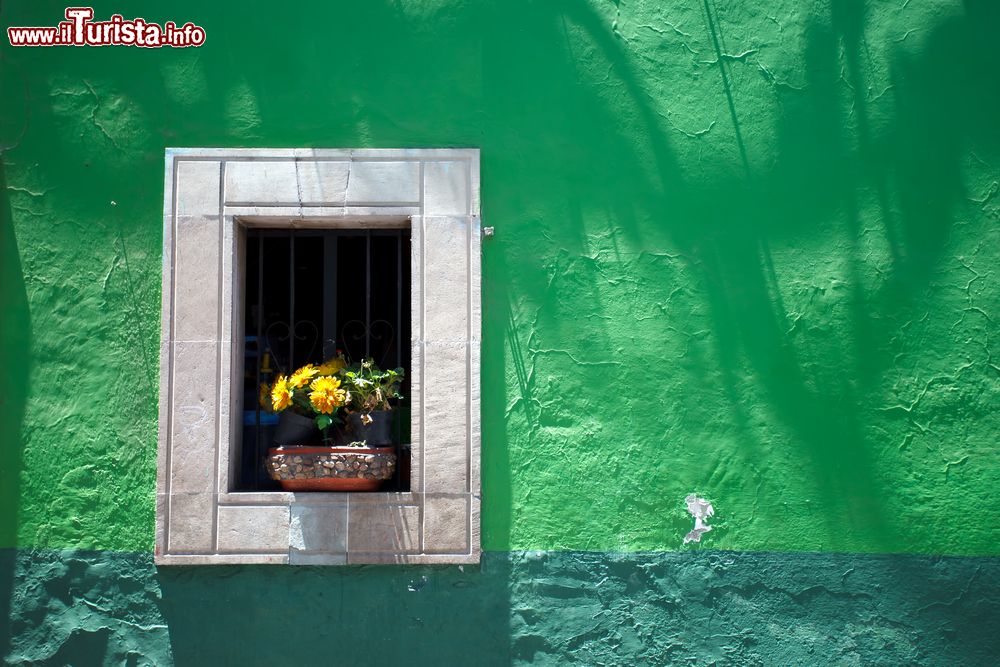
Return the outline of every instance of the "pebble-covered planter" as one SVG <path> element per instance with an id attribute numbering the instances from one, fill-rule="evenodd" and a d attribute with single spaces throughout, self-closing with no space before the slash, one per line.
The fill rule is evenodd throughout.
<path id="1" fill-rule="evenodd" d="M 271 478 L 278 481 L 285 491 L 374 491 L 394 475 L 396 464 L 395 447 L 307 447 L 280 447 L 269 450 L 267 468 Z"/>

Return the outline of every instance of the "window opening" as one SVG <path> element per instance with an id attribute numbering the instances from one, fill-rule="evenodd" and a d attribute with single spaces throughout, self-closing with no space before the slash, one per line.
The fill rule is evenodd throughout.
<path id="1" fill-rule="evenodd" d="M 319 229 L 311 230 L 246 228 L 243 306 L 245 335 L 243 435 L 234 491 L 280 491 L 280 485 L 268 476 L 265 463 L 279 416 L 262 407 L 262 385 L 270 384 L 278 374 L 286 375 L 308 363 L 319 363 L 342 352 L 350 362 L 370 358 L 381 368 L 403 367 L 407 373 L 400 389 L 404 397 L 394 409 L 393 439 L 398 453 L 395 475 L 380 491 L 409 491 L 410 419 L 410 229 Z"/>

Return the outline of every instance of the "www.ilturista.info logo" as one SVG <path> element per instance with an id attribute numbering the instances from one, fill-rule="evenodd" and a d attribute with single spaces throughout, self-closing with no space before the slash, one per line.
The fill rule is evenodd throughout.
<path id="1" fill-rule="evenodd" d="M 92 21 L 95 11 L 90 7 L 70 7 L 65 10 L 66 21 L 60 21 L 56 27 L 7 27 L 7 34 L 11 45 L 16 47 L 27 46 L 104 46 L 113 45 L 136 46 L 145 48 L 201 46 L 205 41 L 206 35 L 204 29 L 190 22 L 178 27 L 174 21 L 168 21 L 163 26 L 140 19 L 125 20 L 122 15 L 115 14 L 107 21 Z"/>

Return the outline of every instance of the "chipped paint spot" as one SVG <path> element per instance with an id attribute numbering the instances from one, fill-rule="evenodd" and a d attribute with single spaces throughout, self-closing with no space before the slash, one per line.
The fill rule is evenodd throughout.
<path id="1" fill-rule="evenodd" d="M 694 528 L 685 535 L 683 542 L 687 544 L 691 542 L 700 542 L 702 534 L 711 531 L 713 527 L 706 524 L 705 520 L 714 515 L 714 509 L 711 503 L 704 499 L 700 498 L 694 494 L 689 494 L 685 499 L 688 512 L 693 516 L 695 521 Z"/>

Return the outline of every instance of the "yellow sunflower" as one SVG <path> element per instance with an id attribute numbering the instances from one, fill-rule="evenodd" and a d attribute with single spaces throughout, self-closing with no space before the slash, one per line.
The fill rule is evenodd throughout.
<path id="1" fill-rule="evenodd" d="M 284 375 L 278 377 L 271 389 L 271 395 L 272 409 L 277 412 L 286 409 L 291 403 L 292 398 L 288 380 Z"/>
<path id="2" fill-rule="evenodd" d="M 319 369 L 315 366 L 311 364 L 307 364 L 294 372 L 289 380 L 289 383 L 292 388 L 299 388 L 305 386 L 314 377 L 319 374 Z"/>
<path id="3" fill-rule="evenodd" d="M 312 405 L 317 411 L 323 414 L 331 414 L 345 402 L 346 398 L 346 392 L 340 388 L 340 383 L 337 379 L 330 377 L 319 377 L 310 384 L 311 391 L 309 394 L 309 398 Z"/>
<path id="4" fill-rule="evenodd" d="M 334 375 L 345 367 L 346 367 L 346 360 L 341 356 L 340 356 L 329 359 L 318 367 L 319 375 L 328 376 Z"/>

